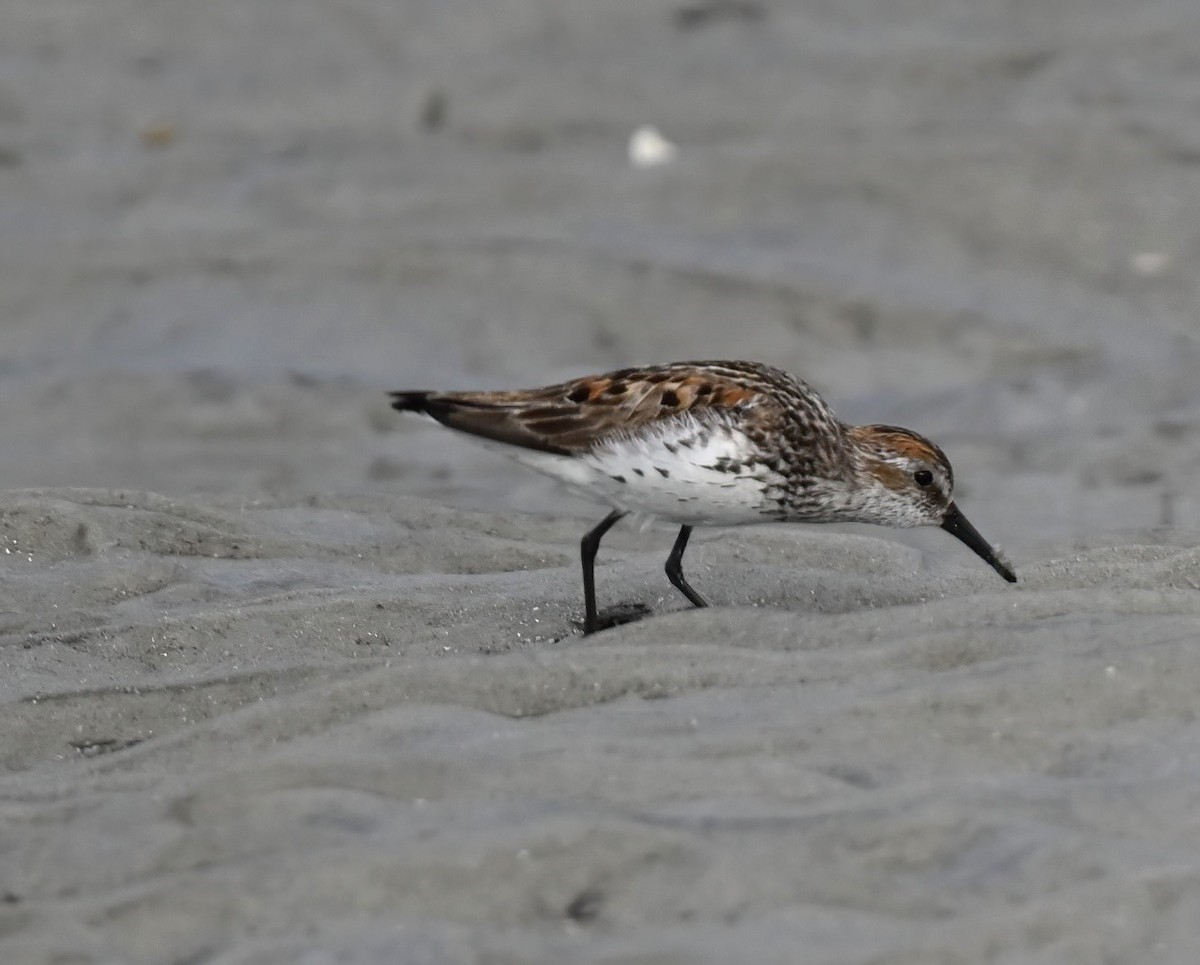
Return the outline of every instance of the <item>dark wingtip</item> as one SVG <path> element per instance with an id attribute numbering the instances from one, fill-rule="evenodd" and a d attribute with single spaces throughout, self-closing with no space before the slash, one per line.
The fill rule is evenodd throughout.
<path id="1" fill-rule="evenodd" d="M 399 411 L 428 412 L 428 400 L 430 393 L 426 391 L 393 391 L 389 393 L 392 407 Z"/>

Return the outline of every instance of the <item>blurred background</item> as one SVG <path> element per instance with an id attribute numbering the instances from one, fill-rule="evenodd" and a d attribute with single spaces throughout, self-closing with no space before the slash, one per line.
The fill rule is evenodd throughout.
<path id="1" fill-rule="evenodd" d="M 185 492 L 376 491 L 417 494 L 470 507 L 575 510 L 585 506 L 470 441 L 390 412 L 383 392 L 390 388 L 528 386 L 633 363 L 735 356 L 788 367 L 818 387 L 846 420 L 906 424 L 939 440 L 957 466 L 961 501 L 980 529 L 1011 545 L 1159 527 L 1200 527 L 1200 347 L 1196 314 L 1200 247 L 1200 6 L 1189 0 L 1058 0 L 984 5 L 963 0 L 492 0 L 114 0 L 5 3 L 0 54 L 0 487 L 83 486 Z"/>

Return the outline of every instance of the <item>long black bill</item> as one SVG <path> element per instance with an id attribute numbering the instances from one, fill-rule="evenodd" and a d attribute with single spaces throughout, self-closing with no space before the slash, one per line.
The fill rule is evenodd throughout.
<path id="1" fill-rule="evenodd" d="M 1015 574 L 964 516 L 954 503 L 951 502 L 943 518 L 941 528 L 955 536 L 989 564 L 1002 577 L 1009 582 L 1016 582 L 1017 578 Z"/>

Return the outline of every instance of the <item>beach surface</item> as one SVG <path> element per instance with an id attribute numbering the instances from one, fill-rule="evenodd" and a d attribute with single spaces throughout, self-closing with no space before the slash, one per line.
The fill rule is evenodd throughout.
<path id="1" fill-rule="evenodd" d="M 1200 271 L 1200 123 L 1194 3 L 1079 0 L 989 8 L 969 0 L 762 2 L 302 2 L 40 3 L 8 5 L 0 44 L 0 962 L 177 965 L 456 963 L 943 965 L 1193 961 L 1200 942 Z M 531 386 L 638 362 L 751 357 L 811 381 L 847 421 L 907 425 L 935 439 L 954 461 L 959 505 L 1020 575 L 1012 587 L 946 533 L 847 526 L 698 529 L 685 559 L 689 579 L 715 606 L 692 611 L 662 574 L 672 528 L 621 524 L 605 538 L 596 573 L 601 606 L 647 604 L 651 617 L 583 639 L 578 540 L 605 512 L 469 440 L 388 408 L 386 389 Z M 675 154 L 632 160 L 629 138 L 653 124 Z"/>

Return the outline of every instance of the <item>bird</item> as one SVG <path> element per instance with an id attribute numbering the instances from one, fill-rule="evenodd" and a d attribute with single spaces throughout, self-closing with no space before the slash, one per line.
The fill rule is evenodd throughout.
<path id="1" fill-rule="evenodd" d="M 585 636 L 629 618 L 601 616 L 596 603 L 594 564 L 603 535 L 629 513 L 659 518 L 681 526 L 664 567 L 669 580 L 695 608 L 709 603 L 685 578 L 681 561 L 695 525 L 733 526 L 771 522 L 829 523 L 858 522 L 905 528 L 934 524 L 959 539 L 1011 584 L 1018 579 L 1010 566 L 965 517 L 953 499 L 954 472 L 943 450 L 916 431 L 886 424 L 844 424 L 810 384 L 774 366 L 750 361 L 692 361 L 626 368 L 532 389 L 489 391 L 396 391 L 389 394 L 396 411 L 426 414 L 445 426 L 501 446 L 519 462 L 610 508 L 610 512 L 581 538 Z"/>

